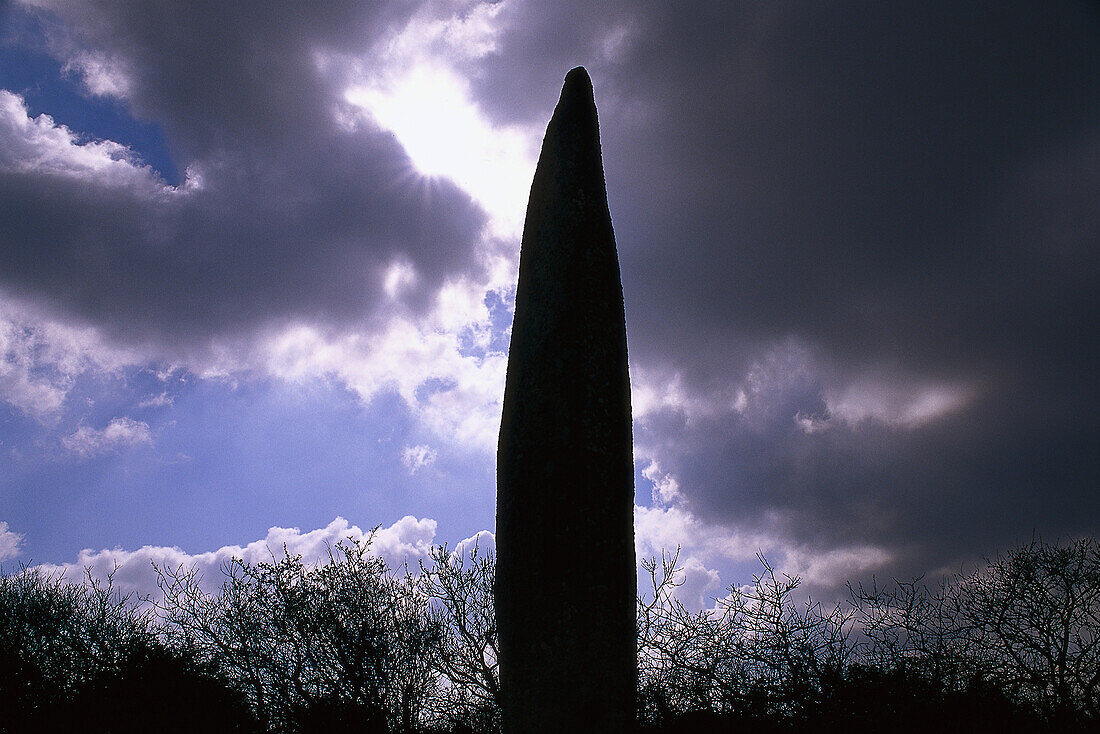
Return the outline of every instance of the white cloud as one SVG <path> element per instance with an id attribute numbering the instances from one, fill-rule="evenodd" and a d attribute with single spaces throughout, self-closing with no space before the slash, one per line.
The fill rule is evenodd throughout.
<path id="1" fill-rule="evenodd" d="M 420 469 L 431 465 L 437 459 L 437 451 L 426 445 L 418 445 L 414 446 L 404 446 L 402 453 L 402 462 L 408 469 L 410 474 L 414 474 Z"/>
<path id="2" fill-rule="evenodd" d="M 174 405 L 174 397 L 170 396 L 165 391 L 157 395 L 151 395 L 139 403 L 139 407 L 144 408 L 156 408 Z"/>
<path id="3" fill-rule="evenodd" d="M 440 9 L 424 10 L 392 44 L 395 55 L 384 68 L 371 64 L 348 81 L 365 85 L 367 77 L 385 99 L 405 99 L 425 85 L 442 85 L 432 104 L 447 104 L 447 114 L 432 113 L 431 122 L 460 113 L 476 143 L 448 146 L 474 157 L 482 184 L 500 188 L 481 191 L 463 176 L 474 170 L 466 163 L 447 173 L 484 200 L 506 195 L 509 202 L 494 214 L 515 220 L 503 228 L 510 236 L 508 247 L 487 234 L 478 249 L 480 277 L 456 277 L 440 286 L 432 313 L 415 320 L 392 310 L 387 323 L 373 322 L 368 329 L 351 324 L 336 332 L 306 323 L 278 326 L 181 354 L 147 344 L 124 353 L 114 349 L 93 329 L 72 327 L 36 314 L 32 320 L 8 313 L 10 299 L 0 300 L 0 399 L 41 420 L 59 414 L 78 376 L 90 370 L 112 370 L 124 365 L 146 367 L 172 362 L 201 378 L 233 381 L 247 374 L 265 374 L 282 379 L 336 379 L 368 403 L 379 391 L 397 391 L 426 428 L 457 445 L 490 452 L 495 445 L 507 356 L 488 349 L 494 334 L 483 298 L 490 292 L 505 292 L 513 286 L 517 264 L 511 235 L 518 231 L 533 163 L 523 132 L 494 130 L 470 102 L 468 92 L 447 64 L 467 53 L 486 54 L 494 48 L 493 8 L 479 7 L 443 20 L 431 17 Z M 188 167 L 188 183 L 177 189 L 166 185 L 127 148 L 109 140 L 89 141 L 45 114 L 32 118 L 22 97 L 0 89 L 0 169 L 92 180 L 97 188 L 125 187 L 144 200 L 161 200 L 201 187 L 196 163 Z M 67 68 L 80 75 L 93 93 L 124 97 L 130 88 L 124 62 L 101 55 L 73 52 Z M 121 438 L 127 426 L 116 426 L 107 433 L 84 427 L 64 440 L 67 449 L 89 456 Z M 398 260 L 379 272 L 381 290 L 396 299 L 420 280 L 414 265 Z M 165 406 L 169 396 L 144 400 L 139 407 Z M 427 65 L 409 65 L 413 57 Z"/>
<path id="4" fill-rule="evenodd" d="M 472 536 L 461 541 L 455 544 L 452 552 L 459 556 L 466 556 L 476 546 L 480 555 L 491 554 L 495 555 L 496 549 L 495 535 L 492 531 L 486 530 L 481 530 Z"/>
<path id="5" fill-rule="evenodd" d="M 968 406 L 978 391 L 975 385 L 931 381 L 920 376 L 888 369 L 869 369 L 854 376 L 838 369 L 811 347 L 794 339 L 788 339 L 765 350 L 750 363 L 742 374 L 732 374 L 728 382 L 703 389 L 686 384 L 680 372 L 636 367 L 631 370 L 633 414 L 636 418 L 643 419 L 662 410 L 678 411 L 688 422 L 737 414 L 754 424 L 769 421 L 777 405 L 785 405 L 791 398 L 814 399 L 823 406 L 821 412 L 797 410 L 785 416 L 801 431 L 810 434 L 843 427 L 850 429 L 867 420 L 901 429 L 914 429 Z"/>
<path id="6" fill-rule="evenodd" d="M 425 2 L 423 9 L 414 15 L 403 29 L 376 49 L 374 57 L 356 62 L 347 77 L 346 101 L 363 110 L 381 126 L 394 132 L 421 175 L 448 177 L 479 201 L 491 215 L 491 228 L 495 236 L 513 238 L 519 235 L 542 132 L 541 126 L 495 125 L 484 115 L 472 97 L 470 86 L 460 67 L 497 50 L 500 6 L 484 2 L 441 17 L 439 5 Z M 319 65 L 328 66 L 332 59 L 319 58 Z"/>
<path id="7" fill-rule="evenodd" d="M 101 52 L 82 51 L 76 54 L 65 63 L 62 69 L 63 73 L 74 72 L 79 75 L 88 91 L 94 96 L 103 96 L 124 99 L 130 95 L 133 86 L 132 75 L 126 67 L 126 63 L 120 58 L 107 56 Z"/>
<path id="8" fill-rule="evenodd" d="M 375 535 L 372 545 L 372 550 L 386 560 L 391 567 L 399 566 L 407 560 L 413 560 L 426 557 L 433 543 L 437 529 L 437 521 L 429 518 L 417 519 L 409 514 L 387 528 L 379 529 Z"/>
<path id="9" fill-rule="evenodd" d="M 405 290 L 417 282 L 417 274 L 414 266 L 402 259 L 394 262 L 386 269 L 384 279 L 384 290 L 392 300 L 397 300 Z"/>
<path id="10" fill-rule="evenodd" d="M 66 450 L 84 458 L 90 458 L 117 451 L 130 446 L 143 445 L 152 445 L 153 441 L 150 429 L 147 423 L 126 417 L 113 418 L 103 429 L 95 429 L 88 426 L 82 426 L 74 433 L 62 439 L 62 444 Z"/>
<path id="11" fill-rule="evenodd" d="M 507 257 L 495 257 L 488 260 L 483 281 L 457 280 L 446 284 L 437 295 L 436 308 L 418 321 L 397 315 L 376 334 L 352 329 L 334 332 L 307 325 L 294 325 L 219 344 L 185 361 L 169 362 L 159 355 L 111 345 L 95 328 L 67 325 L 0 292 L 0 399 L 43 421 L 57 416 L 77 378 L 86 373 L 110 374 L 127 367 L 147 367 L 162 377 L 182 370 L 200 378 L 235 383 L 241 376 L 264 374 L 283 380 L 335 379 L 367 403 L 381 391 L 396 391 L 426 428 L 459 446 L 489 452 L 496 446 L 507 354 L 489 349 L 494 332 L 484 299 L 487 292 L 503 290 L 514 276 Z M 136 425 L 120 424 L 100 432 L 85 426 L 64 440 L 67 449 L 79 454 L 91 455 L 124 438 L 127 431 L 140 440 Z M 171 395 L 149 395 L 138 404 L 144 408 L 171 405 Z"/>
<path id="12" fill-rule="evenodd" d="M 222 566 L 236 557 L 252 564 L 268 561 L 281 554 L 284 547 L 289 554 L 301 556 L 306 564 L 315 564 L 327 558 L 328 552 L 336 543 L 348 539 L 362 541 L 370 533 L 338 516 L 325 527 L 302 533 L 299 528 L 270 527 L 265 537 L 243 546 L 231 545 L 204 553 L 190 554 L 177 547 L 145 546 L 136 550 L 110 549 L 99 550 L 87 549 L 81 551 L 74 562 L 59 564 L 43 564 L 37 567 L 48 573 L 60 573 L 71 581 L 78 582 L 84 578 L 86 568 L 96 578 L 104 578 L 113 571 L 116 586 L 125 593 L 131 592 L 144 596 L 154 596 L 158 593 L 153 565 L 164 568 L 194 569 L 202 579 L 201 587 L 211 592 L 220 587 Z M 381 557 L 392 567 L 400 567 L 407 558 L 411 560 L 424 557 L 433 542 L 436 530 L 436 521 L 427 518 L 421 519 L 407 516 L 375 534 L 371 549 L 373 553 Z"/>
<path id="13" fill-rule="evenodd" d="M 788 549 L 784 561 L 785 570 L 792 575 L 798 575 L 806 584 L 826 587 L 834 587 L 857 575 L 883 567 L 894 559 L 892 555 L 884 549 L 868 545 L 858 545 L 833 549 L 825 551 L 802 548 Z"/>
<path id="14" fill-rule="evenodd" d="M 10 530 L 7 522 L 0 521 L 0 562 L 19 556 L 21 552 L 20 547 L 24 538 L 23 535 Z"/>
<path id="15" fill-rule="evenodd" d="M 807 434 L 814 434 L 828 429 L 832 425 L 827 417 L 813 414 L 808 415 L 798 411 L 795 416 L 795 422 L 800 430 Z"/>
<path id="16" fill-rule="evenodd" d="M 689 555 L 705 559 L 722 557 L 733 560 L 751 559 L 762 549 L 775 548 L 775 539 L 763 530 L 748 534 L 720 525 L 707 522 L 681 506 L 661 507 L 647 507 L 635 506 L 635 534 L 636 548 L 639 556 L 660 556 L 661 552 L 673 550 L 679 545 Z"/>
<path id="17" fill-rule="evenodd" d="M 697 558 L 690 556 L 680 560 L 680 583 L 673 591 L 674 596 L 689 609 L 698 610 L 714 606 L 715 592 L 722 588 L 719 570 L 708 568 Z"/>
<path id="18" fill-rule="evenodd" d="M 759 569 L 755 557 L 761 553 L 778 572 L 799 577 L 806 587 L 834 593 L 848 580 L 884 567 L 896 559 L 888 550 L 873 545 L 861 544 L 829 549 L 817 549 L 795 543 L 777 531 L 774 518 L 767 519 L 750 533 L 707 522 L 682 507 L 648 508 L 635 506 L 635 539 L 638 558 L 661 557 L 663 553 L 673 553 L 679 547 L 682 585 L 674 593 L 685 605 L 695 609 L 709 607 L 713 593 Z"/>
<path id="19" fill-rule="evenodd" d="M 382 390 L 393 390 L 399 394 L 422 424 L 440 437 L 462 447 L 490 452 L 496 444 L 507 358 L 503 352 L 467 350 L 463 335 L 473 336 L 475 342 L 488 327 L 489 314 L 481 300 L 448 296 L 446 288 L 440 299 L 463 303 L 469 310 L 463 317 L 466 323 L 441 322 L 443 315 L 416 322 L 395 317 L 381 333 L 371 338 L 355 332 L 331 335 L 309 326 L 294 326 L 271 336 L 264 347 L 266 371 L 276 377 L 290 381 L 323 377 L 336 378 L 367 403 Z M 449 319 L 456 319 L 452 310 Z"/>
<path id="20" fill-rule="evenodd" d="M 88 371 L 110 372 L 136 360 L 133 353 L 105 344 L 96 329 L 67 325 L 39 313 L 28 306 L 0 293 L 0 399 L 28 414 L 41 420 L 48 419 L 60 410 L 77 377 Z"/>
<path id="21" fill-rule="evenodd" d="M 771 547 L 775 541 L 763 534 L 747 535 L 725 526 L 707 522 L 693 513 L 688 507 L 678 481 L 674 475 L 661 469 L 658 461 L 652 458 L 641 473 L 652 485 L 652 507 L 634 506 L 634 519 L 636 549 L 639 556 L 659 556 L 664 552 L 672 552 L 678 547 L 684 550 L 684 559 L 710 559 L 718 557 L 739 561 L 751 558 L 762 548 Z"/>
<path id="22" fill-rule="evenodd" d="M 763 554 L 777 570 L 800 578 L 809 587 L 833 589 L 854 576 L 881 568 L 893 561 L 895 557 L 886 549 L 866 544 L 820 549 L 798 544 L 782 533 L 777 517 L 767 516 L 750 532 L 707 521 L 691 511 L 675 477 L 661 470 L 657 461 L 653 460 L 643 471 L 643 476 L 652 483 L 653 507 L 635 506 L 635 541 L 638 558 L 660 557 L 679 548 L 682 586 L 674 593 L 685 605 L 698 609 L 708 606 L 711 593 L 724 586 L 720 569 L 730 570 L 732 562 L 744 574 L 746 568 L 754 567 L 756 554 Z"/>
<path id="23" fill-rule="evenodd" d="M 826 392 L 826 401 L 830 414 L 850 425 L 855 425 L 865 420 L 871 420 L 901 428 L 917 428 L 929 422 L 965 407 L 974 397 L 975 389 L 957 384 L 921 384 L 909 380 L 872 378 L 859 380 Z"/>
<path id="24" fill-rule="evenodd" d="M 10 322 L 0 322 L 0 398 L 27 414 L 42 417 L 55 412 L 61 407 L 69 387 L 72 383 L 72 375 L 61 374 L 52 380 L 35 373 L 36 358 L 35 349 L 35 335 Z"/>
<path id="25" fill-rule="evenodd" d="M 688 420 L 717 414 L 731 405 L 733 401 L 711 395 L 700 395 L 692 393 L 685 384 L 682 374 L 678 372 L 643 367 L 635 363 L 630 368 L 632 414 L 635 419 L 641 419 L 653 413 L 669 409 L 683 413 Z"/>
<path id="26" fill-rule="evenodd" d="M 367 111 L 381 126 L 395 133 L 419 172 L 427 176 L 443 176 L 451 179 L 478 200 L 492 216 L 493 233 L 501 237 L 513 236 L 520 231 L 535 163 L 531 153 L 537 134 L 533 129 L 517 127 L 496 128 L 483 116 L 471 100 L 467 82 L 446 65 L 433 60 L 418 59 L 410 66 L 404 66 L 391 76 L 374 77 L 369 84 L 352 87 L 346 94 L 346 101 Z"/>
<path id="27" fill-rule="evenodd" d="M 642 472 L 644 477 L 653 483 L 652 498 L 655 505 L 667 505 L 675 503 L 682 499 L 679 489 L 679 484 L 673 475 L 662 471 L 656 459 L 651 461 Z"/>
<path id="28" fill-rule="evenodd" d="M 48 115 L 42 114 L 32 119 L 22 96 L 0 89 L 0 167 L 11 171 L 63 176 L 93 181 L 97 187 L 121 187 L 137 189 L 150 196 L 156 196 L 176 190 L 162 182 L 152 168 L 140 164 L 139 160 L 129 148 L 111 140 L 81 141 L 80 137 L 64 125 L 58 124 Z"/>
<path id="29" fill-rule="evenodd" d="M 233 382 L 245 375 L 264 374 L 283 380 L 335 379 L 367 403 L 380 392 L 392 390 L 399 394 L 426 428 L 455 445 L 489 452 L 496 444 L 507 357 L 505 353 L 488 349 L 494 332 L 484 300 L 487 292 L 501 290 L 515 276 L 506 257 L 489 261 L 483 281 L 458 280 L 446 284 L 437 295 L 436 309 L 420 320 L 395 316 L 375 334 L 353 329 L 334 332 L 303 324 L 262 332 L 248 339 L 217 344 L 186 361 L 165 362 L 162 355 L 113 346 L 95 328 L 67 325 L 0 292 L 0 399 L 43 421 L 57 416 L 77 378 L 86 373 L 110 374 L 126 367 L 148 367 L 163 375 L 182 370 L 200 378 Z M 87 456 L 104 449 L 127 432 L 140 439 L 134 425 L 120 424 L 100 432 L 86 426 L 65 439 L 67 449 Z M 170 394 L 148 395 L 138 407 L 161 407 L 172 403 Z"/>

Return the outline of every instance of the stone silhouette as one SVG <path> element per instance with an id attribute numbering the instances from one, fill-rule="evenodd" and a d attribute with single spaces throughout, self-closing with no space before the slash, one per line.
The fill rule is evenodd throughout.
<path id="1" fill-rule="evenodd" d="M 633 530 L 633 462 L 627 347 L 622 286 L 606 192 L 592 84 L 585 69 L 570 70 L 546 134 L 531 189 L 522 240 L 519 275 L 497 459 L 498 492 L 496 608 L 500 639 L 500 670 L 506 734 L 591 731 L 612 734 L 629 730 L 633 721 L 636 674 L 635 606 L 636 576 Z"/>

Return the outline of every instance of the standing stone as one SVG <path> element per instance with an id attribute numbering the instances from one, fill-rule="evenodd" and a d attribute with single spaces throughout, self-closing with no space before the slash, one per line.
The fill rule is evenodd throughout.
<path id="1" fill-rule="evenodd" d="M 497 459 L 498 488 L 496 609 L 500 639 L 500 670 L 506 734 L 590 732 L 617 734 L 632 728 L 636 679 L 636 573 L 633 532 L 633 454 L 625 317 L 621 281 L 606 192 L 593 91 L 587 72 L 580 67 L 570 70 L 546 134 L 531 189 L 522 240 L 519 275 Z"/>

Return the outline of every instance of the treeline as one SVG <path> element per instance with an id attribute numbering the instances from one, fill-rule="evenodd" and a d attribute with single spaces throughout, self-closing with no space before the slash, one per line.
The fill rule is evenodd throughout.
<path id="1" fill-rule="evenodd" d="M 499 732 L 496 636 L 492 599 L 494 559 L 476 548 L 461 554 L 437 547 L 420 569 L 395 572 L 369 550 L 369 541 L 339 543 L 324 562 L 312 566 L 287 553 L 266 563 L 233 562 L 224 567 L 220 592 L 205 593 L 192 570 L 157 568 L 162 595 L 150 601 L 120 594 L 109 579 L 73 584 L 31 568 L 0 577 L 0 732 L 287 732 Z M 1100 731 L 1100 553 L 1089 538 L 1060 545 L 1032 542 L 1002 555 L 976 571 L 929 586 L 919 581 L 850 587 L 848 601 L 831 606 L 800 600 L 799 580 L 777 574 L 765 560 L 753 584 L 731 588 L 712 610 L 689 611 L 674 596 L 679 577 L 675 554 L 644 562 L 651 588 L 638 601 L 639 727 L 643 732 L 926 731 Z"/>

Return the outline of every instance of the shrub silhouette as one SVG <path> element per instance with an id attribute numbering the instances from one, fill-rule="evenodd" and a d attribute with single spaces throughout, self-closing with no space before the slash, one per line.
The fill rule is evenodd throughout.
<path id="1" fill-rule="evenodd" d="M 132 597 L 116 592 L 111 576 L 104 582 L 88 578 L 84 584 L 70 584 L 57 575 L 47 575 L 36 569 L 23 569 L 18 573 L 0 577 L 0 733 L 17 734 L 36 732 L 93 732 L 106 734 L 147 731 L 151 725 L 163 732 L 249 732 L 254 729 L 251 715 L 244 702 L 184 653 L 166 645 L 156 632 L 149 609 L 139 610 Z"/>
<path id="2" fill-rule="evenodd" d="M 651 580 L 651 592 L 639 601 L 639 720 L 652 730 L 689 731 L 736 726 L 745 731 L 790 727 L 829 731 L 915 731 L 934 719 L 950 732 L 997 726 L 1003 731 L 1096 731 L 1100 722 L 1096 713 L 1097 688 L 1100 684 L 1100 556 L 1090 538 L 1057 545 L 1035 541 L 1008 551 L 971 574 L 955 576 L 932 588 L 918 580 L 852 589 L 849 602 L 826 607 L 814 602 L 795 603 L 799 579 L 777 575 L 762 556 L 762 571 L 745 590 L 733 586 L 713 611 L 690 612 L 675 598 L 676 554 L 643 562 Z"/>
<path id="3" fill-rule="evenodd" d="M 449 552 L 446 546 L 432 548 L 428 563 L 421 563 L 420 589 L 431 602 L 429 613 L 441 632 L 435 664 L 445 681 L 435 705 L 438 721 L 455 730 L 495 731 L 500 730 L 502 706 L 498 664 L 499 646 L 493 596 L 495 573 L 494 557 L 475 546 L 465 553 Z"/>
<path id="4" fill-rule="evenodd" d="M 889 588 L 853 589 L 853 599 L 866 635 L 866 658 L 880 669 L 894 669 L 923 679 L 941 691 L 997 691 L 1057 729 L 1067 730 L 1100 722 L 1100 552 L 1090 538 L 1055 545 L 1036 540 L 1000 555 L 969 575 L 958 575 L 932 590 L 918 581 L 896 584 Z"/>
<path id="5" fill-rule="evenodd" d="M 475 548 L 460 554 L 436 547 L 417 574 L 391 572 L 363 543 L 340 543 L 321 564 L 310 566 L 286 552 L 266 563 L 235 562 L 225 567 L 221 590 L 204 593 L 192 571 L 161 569 L 165 598 L 154 605 L 117 593 L 111 579 L 73 584 L 30 568 L 0 577 L 0 733 L 165 731 L 170 732 L 498 732 L 500 717 L 492 591 L 493 557 Z M 753 583 L 732 590 L 712 610 L 690 611 L 674 595 L 680 579 L 676 553 L 643 562 L 652 585 L 637 603 L 639 674 L 638 718 L 640 732 L 915 732 L 935 723 L 944 732 L 1099 732 L 1096 697 L 1100 557 L 1088 539 L 1057 545 L 1034 541 L 933 587 L 919 580 L 853 588 L 848 602 L 829 606 L 799 600 L 799 581 L 775 572 L 765 559 Z"/>
<path id="6" fill-rule="evenodd" d="M 269 562 L 251 564 L 237 559 L 226 566 L 220 594 L 204 594 L 193 571 L 158 569 L 164 598 L 157 604 L 164 632 L 170 643 L 215 669 L 228 686 L 246 698 L 264 730 L 284 732 L 324 731 L 353 721 L 368 731 L 411 731 L 420 720 L 423 707 L 440 682 L 431 662 L 439 645 L 439 624 L 424 613 L 426 600 L 411 577 L 394 577 L 380 558 L 369 554 L 370 540 L 342 542 L 329 552 L 327 562 L 311 567 L 287 552 Z"/>

